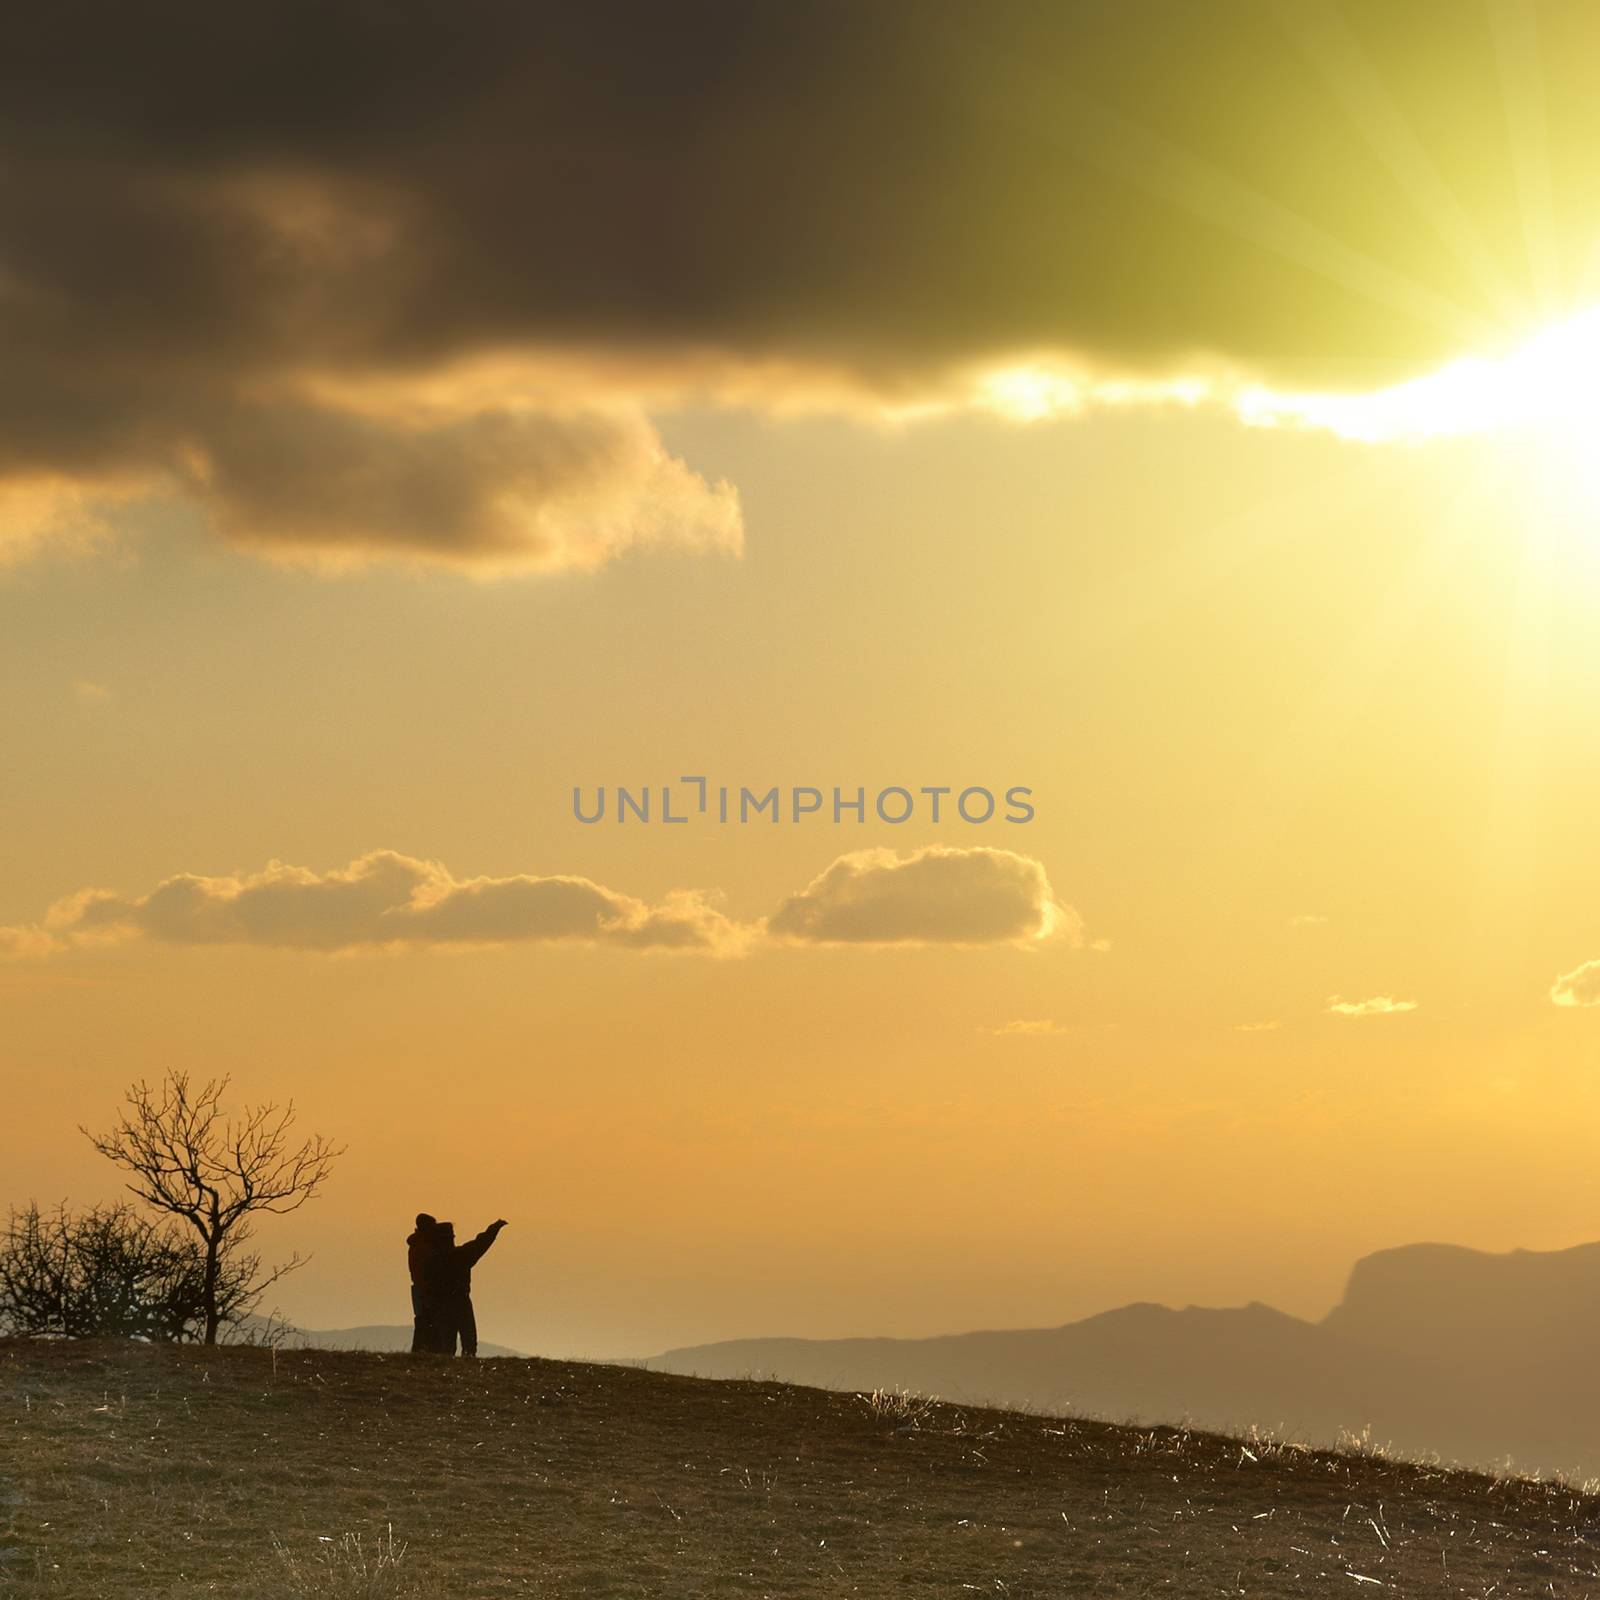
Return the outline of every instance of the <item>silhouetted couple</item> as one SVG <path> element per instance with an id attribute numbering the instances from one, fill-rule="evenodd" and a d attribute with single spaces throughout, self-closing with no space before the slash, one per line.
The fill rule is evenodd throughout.
<path id="1" fill-rule="evenodd" d="M 422 1213 L 417 1216 L 415 1230 L 407 1239 L 414 1317 L 413 1353 L 455 1354 L 458 1342 L 463 1356 L 477 1355 L 477 1330 L 471 1298 L 471 1269 L 490 1247 L 507 1223 L 499 1219 L 467 1243 L 456 1244 L 453 1224 Z"/>

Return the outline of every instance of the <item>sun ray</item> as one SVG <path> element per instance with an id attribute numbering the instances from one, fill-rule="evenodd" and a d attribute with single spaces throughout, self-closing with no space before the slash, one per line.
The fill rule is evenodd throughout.
<path id="1" fill-rule="evenodd" d="M 1349 25 L 1326 0 L 1279 0 L 1275 13 L 1371 151 L 1385 165 L 1437 237 L 1469 271 L 1500 319 L 1513 326 L 1525 323 L 1529 310 L 1525 297 L 1517 292 L 1418 138 L 1406 116 L 1387 91 Z"/>
<path id="2" fill-rule="evenodd" d="M 1018 56 L 1011 61 L 1008 79 L 1018 92 L 989 106 L 989 114 L 1018 126 L 1028 138 L 1067 147 L 1076 159 L 1147 192 L 1239 238 L 1334 282 L 1364 298 L 1443 333 L 1460 349 L 1491 346 L 1505 336 L 1505 320 L 1482 314 L 1335 236 L 1296 210 L 1272 198 L 1249 183 L 1085 93 L 1039 77 L 1041 62 Z"/>
<path id="3" fill-rule="evenodd" d="M 1335 237 L 1296 211 L 1143 126 L 1130 121 L 1080 94 L 1058 98 L 1054 109 L 1077 133 L 1076 147 L 1096 166 L 1143 188 L 1205 220 L 1380 304 L 1448 334 L 1455 342 L 1470 347 L 1491 343 L 1503 335 L 1503 327 Z"/>
<path id="4" fill-rule="evenodd" d="M 1502 92 L 1502 102 L 1521 215 L 1530 275 L 1537 303 L 1546 314 L 1562 303 L 1564 288 L 1552 183 L 1544 73 L 1537 23 L 1533 10 L 1518 0 L 1489 0 L 1487 9 Z"/>

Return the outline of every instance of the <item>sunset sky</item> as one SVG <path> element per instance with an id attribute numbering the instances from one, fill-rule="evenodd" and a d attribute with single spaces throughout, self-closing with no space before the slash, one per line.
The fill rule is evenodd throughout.
<path id="1" fill-rule="evenodd" d="M 117 1178 L 75 1130 L 107 1124 L 132 1078 L 232 1073 L 238 1100 L 283 1099 L 350 1148 L 316 1204 L 261 1231 L 266 1253 L 315 1252 L 273 1303 L 313 1328 L 408 1319 L 402 1243 L 414 1213 L 512 1225 L 476 1274 L 483 1336 L 541 1354 L 639 1355 L 727 1336 L 908 1334 L 1058 1323 L 1134 1299 L 1326 1310 L 1357 1254 L 1420 1239 L 1549 1249 L 1600 1237 L 1600 720 L 1600 9 L 1542 2 L 840 4 L 158 8 L 148 17 L 72 5 L 21 21 L 0 65 L 0 771 L 0 1202 L 111 1199 Z M 673 785 L 866 791 L 867 817 L 579 823 L 572 790 Z M 1030 788 L 1032 821 L 880 820 L 870 798 L 888 787 Z"/>

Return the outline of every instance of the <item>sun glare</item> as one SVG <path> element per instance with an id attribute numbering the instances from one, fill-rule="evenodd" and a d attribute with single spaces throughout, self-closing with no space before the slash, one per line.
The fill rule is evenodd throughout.
<path id="1" fill-rule="evenodd" d="M 1600 306 L 1543 330 L 1503 356 L 1465 358 L 1415 380 L 1363 395 L 1281 394 L 1258 388 L 1237 396 L 1232 409 L 1249 426 L 1326 430 L 1346 439 L 1376 445 L 1481 438 L 1486 456 L 1503 462 L 1520 488 L 1524 527 L 1575 552 L 1595 553 L 1594 531 L 1600 528 Z"/>
<path id="2" fill-rule="evenodd" d="M 1264 388 L 1252 388 L 1237 397 L 1235 408 L 1245 423 L 1261 426 L 1291 425 L 1323 428 L 1352 439 L 1373 442 L 1538 428 L 1571 435 L 1571 443 L 1589 448 L 1600 423 L 1600 310 L 1599 306 L 1537 334 L 1511 353 L 1499 358 L 1474 357 L 1456 361 L 1431 374 L 1382 390 L 1358 395 L 1280 394 Z"/>
<path id="3" fill-rule="evenodd" d="M 1190 408 L 1214 396 L 1215 388 L 1210 379 L 1199 377 L 1148 380 L 1096 378 L 1044 364 L 1022 364 L 986 372 L 978 378 L 971 402 L 976 408 L 1019 422 L 1034 422 L 1097 408 L 1174 405 Z"/>
<path id="4" fill-rule="evenodd" d="M 1322 431 L 1365 444 L 1413 443 L 1483 434 L 1511 444 L 1521 459 L 1534 461 L 1545 486 L 1544 501 L 1600 518 L 1600 310 L 1600 305 L 1545 329 L 1503 355 L 1465 357 L 1413 380 L 1367 393 L 1290 392 L 1213 375 L 1160 380 L 1102 378 L 1043 361 L 1016 363 L 980 374 L 968 396 L 973 407 L 1024 425 L 1105 408 L 1151 407 L 1217 408 L 1250 427 Z"/>

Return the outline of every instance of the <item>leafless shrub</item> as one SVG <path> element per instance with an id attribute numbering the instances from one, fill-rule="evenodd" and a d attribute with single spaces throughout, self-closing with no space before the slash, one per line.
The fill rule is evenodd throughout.
<path id="1" fill-rule="evenodd" d="M 71 1337 L 116 1336 L 178 1342 L 199 1340 L 205 1327 L 205 1258 L 196 1241 L 169 1224 L 142 1217 L 127 1203 L 72 1212 L 64 1203 L 48 1213 L 34 1203 L 10 1212 L 0 1238 L 0 1331 L 13 1335 Z M 249 1287 L 260 1265 L 252 1255 L 235 1253 L 220 1264 L 214 1294 L 223 1323 L 238 1320 L 254 1301 Z"/>

